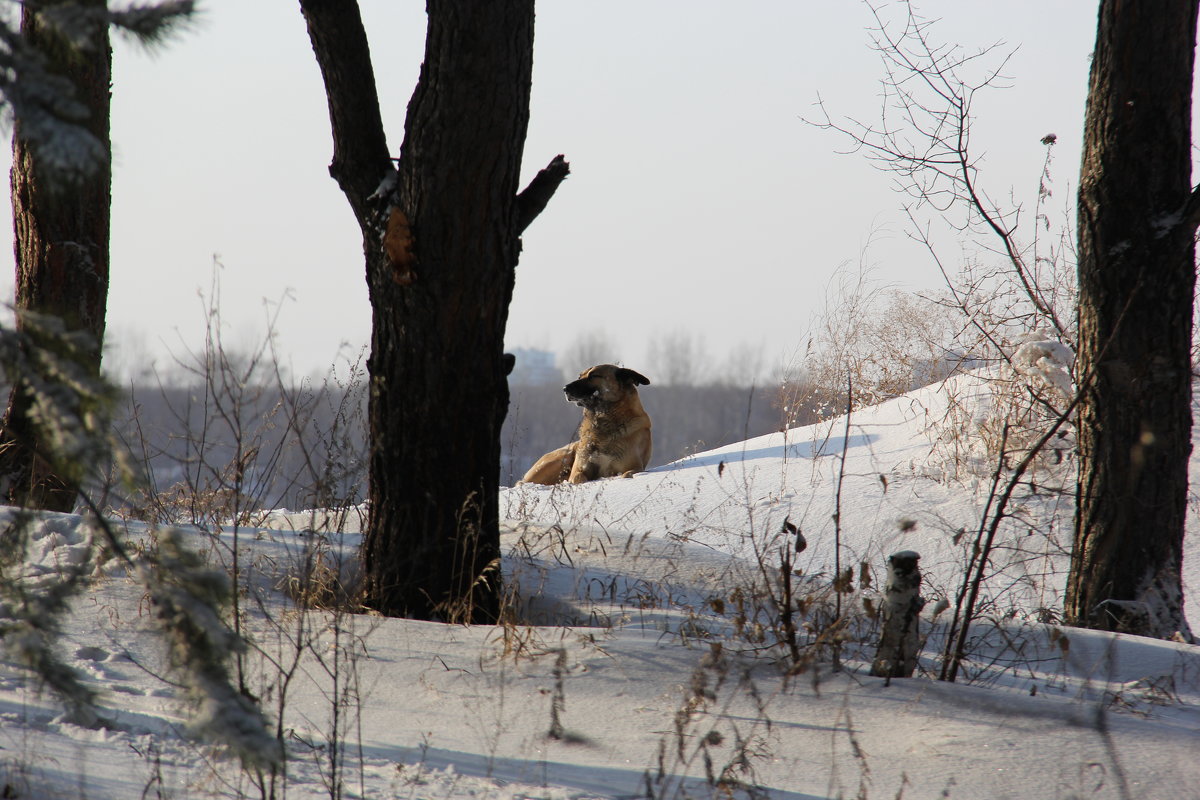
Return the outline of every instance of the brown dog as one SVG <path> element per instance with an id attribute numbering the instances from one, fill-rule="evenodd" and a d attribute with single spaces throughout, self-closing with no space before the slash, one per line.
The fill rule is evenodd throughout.
<path id="1" fill-rule="evenodd" d="M 566 385 L 563 390 L 568 400 L 582 407 L 584 411 L 577 441 L 544 455 L 525 474 L 521 482 L 551 485 L 567 480 L 574 484 L 618 475 L 627 477 L 646 468 L 652 453 L 651 422 L 640 401 L 636 386 L 649 384 L 650 380 L 633 370 L 606 364 L 592 367 L 580 374 L 579 379 Z"/>

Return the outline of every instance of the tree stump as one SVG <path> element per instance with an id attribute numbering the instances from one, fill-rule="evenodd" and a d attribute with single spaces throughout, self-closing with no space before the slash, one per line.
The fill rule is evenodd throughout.
<path id="1" fill-rule="evenodd" d="M 919 593 L 921 578 L 918 566 L 920 555 L 913 551 L 900 551 L 889 557 L 884 603 L 881 613 L 883 624 L 880 640 L 870 675 L 887 678 L 912 676 L 919 656 L 919 614 L 925 602 Z"/>

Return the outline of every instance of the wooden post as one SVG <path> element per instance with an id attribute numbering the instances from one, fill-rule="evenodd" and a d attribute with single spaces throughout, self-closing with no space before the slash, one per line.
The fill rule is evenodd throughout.
<path id="1" fill-rule="evenodd" d="M 880 640 L 871 670 L 871 675 L 890 679 L 894 677 L 911 677 L 915 669 L 919 653 L 919 613 L 925 603 L 919 593 L 921 578 L 918 566 L 919 554 L 913 551 L 899 551 L 888 558 L 888 575 L 882 612 L 883 627 Z"/>

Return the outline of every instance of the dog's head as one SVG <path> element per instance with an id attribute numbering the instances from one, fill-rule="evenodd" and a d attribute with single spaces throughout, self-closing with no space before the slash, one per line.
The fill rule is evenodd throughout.
<path id="1" fill-rule="evenodd" d="M 588 410 L 602 410 L 615 404 L 631 393 L 636 393 L 637 385 L 650 385 L 650 380 L 633 370 L 609 364 L 593 366 L 581 373 L 578 379 L 566 385 L 563 390 L 568 400 Z"/>

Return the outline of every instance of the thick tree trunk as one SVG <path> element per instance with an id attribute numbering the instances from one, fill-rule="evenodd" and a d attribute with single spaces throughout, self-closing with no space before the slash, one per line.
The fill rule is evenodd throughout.
<path id="1" fill-rule="evenodd" d="M 45 26 L 27 6 L 22 12 L 22 35 L 46 57 L 49 71 L 68 77 L 89 114 L 83 126 L 103 144 L 106 159 L 89 174 L 64 184 L 39 163 L 35 148 L 23 137 L 21 119 L 15 120 L 11 180 L 17 273 L 16 302 L 17 310 L 29 310 L 62 318 L 68 330 L 87 332 L 96 344 L 83 367 L 94 375 L 99 375 L 109 277 L 109 231 L 111 174 L 109 125 L 111 56 L 106 22 L 98 22 L 89 50 L 75 48 Z M 38 455 L 41 436 L 29 414 L 30 406 L 26 383 L 16 380 L 0 433 L 0 485 L 6 503 L 63 511 L 72 510 L 79 486 L 71 479 L 55 473 L 50 464 Z"/>
<path id="2" fill-rule="evenodd" d="M 1080 463 L 1074 550 L 1066 600 L 1066 616 L 1072 624 L 1163 637 L 1188 630 L 1182 611 L 1181 565 L 1192 429 L 1190 352 L 1195 275 L 1194 226 L 1185 219 L 1190 190 L 1192 77 L 1197 17 L 1197 0 L 1157 4 L 1103 0 L 1089 91 L 1078 209 L 1079 247 L 1079 373 L 1084 392 L 1078 422 Z"/>
<path id="3" fill-rule="evenodd" d="M 500 594 L 498 496 L 501 428 L 508 403 L 503 341 L 519 250 L 516 196 L 527 124 L 532 70 L 533 2 L 465 3 L 430 0 L 425 62 L 408 113 L 396 197 L 412 228 L 416 278 L 410 286 L 400 286 L 389 271 L 377 270 L 369 277 L 374 317 L 372 344 L 370 414 L 372 437 L 369 496 L 371 521 L 364 545 L 371 604 L 390 613 L 478 622 L 496 620 Z"/>
<path id="4" fill-rule="evenodd" d="M 532 216 L 518 212 L 517 188 L 527 122 L 532 68 L 533 0 L 497 3 L 428 2 L 429 23 L 425 60 L 409 109 L 398 172 L 389 167 L 360 20 L 344 2 L 300 0 L 325 81 L 335 136 L 333 174 L 347 194 L 363 229 L 373 319 L 370 402 L 369 522 L 363 545 L 367 603 L 385 614 L 471 622 L 496 620 L 500 597 L 498 495 L 501 426 L 507 410 L 508 393 L 502 344 L 518 255 L 520 226 Z"/>

